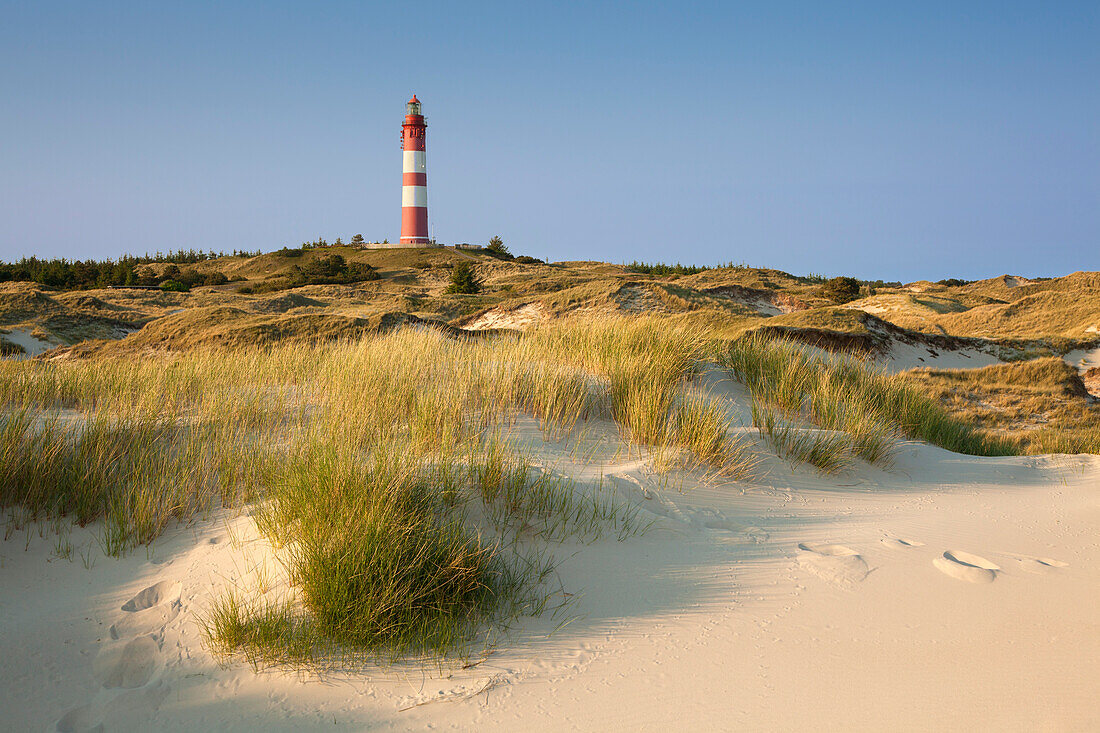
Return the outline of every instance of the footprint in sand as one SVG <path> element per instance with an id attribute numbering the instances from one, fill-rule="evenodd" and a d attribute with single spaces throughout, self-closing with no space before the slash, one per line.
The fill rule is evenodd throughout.
<path id="1" fill-rule="evenodd" d="M 95 718 L 91 705 L 82 705 L 69 711 L 56 723 L 55 730 L 59 733 L 101 733 L 105 730 L 103 723 Z"/>
<path id="2" fill-rule="evenodd" d="M 162 603 L 170 602 L 179 599 L 182 586 L 180 582 L 166 580 L 147 587 L 123 605 L 122 610 L 130 612 L 135 612 L 151 608 Z"/>
<path id="3" fill-rule="evenodd" d="M 180 613 L 181 583 L 172 581 L 162 581 L 145 589 L 122 606 L 122 610 L 128 612 L 110 627 L 111 638 L 117 640 L 123 638 L 159 632 Z"/>
<path id="4" fill-rule="evenodd" d="M 55 724 L 55 730 L 64 733 L 104 731 L 104 715 L 112 721 L 108 727 L 116 729 L 116 721 L 124 721 L 136 714 L 140 717 L 152 709 L 156 709 L 168 694 L 170 687 L 163 681 L 153 681 L 161 656 L 157 635 L 162 635 L 166 625 L 180 613 L 182 583 L 166 580 L 147 587 L 120 607 L 125 613 L 110 629 L 111 642 L 104 643 L 93 660 L 92 669 L 94 679 L 106 690 L 121 689 L 105 704 L 99 694 L 91 703 L 70 709 Z M 131 723 L 122 723 L 123 728 L 133 728 Z"/>
<path id="5" fill-rule="evenodd" d="M 925 543 L 914 540 L 901 538 L 891 538 L 889 537 L 881 539 L 881 543 L 890 548 L 901 550 L 924 546 Z"/>
<path id="6" fill-rule="evenodd" d="M 105 689 L 116 688 L 131 689 L 141 687 L 150 681 L 157 666 L 159 651 L 157 641 L 152 636 L 142 636 L 131 640 L 104 644 L 93 661 L 93 676 Z"/>
<path id="7" fill-rule="evenodd" d="M 157 710 L 171 691 L 171 686 L 161 680 L 139 689 L 125 690 L 105 701 L 101 699 L 93 703 L 76 707 L 66 713 L 56 724 L 54 730 L 58 733 L 101 733 L 106 730 L 151 730 L 149 726 L 143 724 L 150 712 Z"/>
<path id="8" fill-rule="evenodd" d="M 945 574 L 956 579 L 973 583 L 992 583 L 995 579 L 1000 567 L 982 557 L 969 553 L 958 551 L 945 551 L 943 555 L 932 560 L 935 567 Z"/>
<path id="9" fill-rule="evenodd" d="M 822 545 L 805 543 L 799 543 L 798 564 L 824 580 L 846 587 L 863 580 L 870 571 L 866 562 L 856 551 L 843 545 L 829 544 Z"/>
<path id="10" fill-rule="evenodd" d="M 1045 574 L 1054 572 L 1062 568 L 1068 567 L 1068 563 L 1051 558 L 1026 556 L 1022 555 L 1009 555 L 1018 568 L 1026 572 L 1036 574 Z"/>

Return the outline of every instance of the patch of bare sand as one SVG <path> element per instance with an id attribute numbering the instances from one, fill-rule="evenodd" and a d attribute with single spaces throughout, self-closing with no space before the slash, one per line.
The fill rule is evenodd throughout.
<path id="1" fill-rule="evenodd" d="M 490 309 L 462 327 L 468 330 L 511 329 L 518 330 L 523 330 L 546 320 L 550 317 L 549 309 L 542 303 L 536 302 L 522 305 L 513 308 L 501 307 Z"/>
<path id="2" fill-rule="evenodd" d="M 772 316 L 795 312 L 809 308 L 808 304 L 797 298 L 781 291 L 775 291 L 732 285 L 726 285 L 717 287 L 708 288 L 701 291 L 713 296 L 728 299 L 745 306 L 764 316 Z"/>
<path id="3" fill-rule="evenodd" d="M 14 328 L 0 333 L 0 339 L 16 346 L 10 353 L 4 354 L 2 358 L 8 358 L 17 360 L 30 358 L 56 347 L 58 344 L 36 337 L 27 329 Z"/>

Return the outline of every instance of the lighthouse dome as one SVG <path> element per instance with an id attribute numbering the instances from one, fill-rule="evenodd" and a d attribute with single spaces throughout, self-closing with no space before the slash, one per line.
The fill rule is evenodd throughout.
<path id="1" fill-rule="evenodd" d="M 415 94 L 407 103 L 406 108 L 406 115 L 421 115 L 421 105 Z"/>

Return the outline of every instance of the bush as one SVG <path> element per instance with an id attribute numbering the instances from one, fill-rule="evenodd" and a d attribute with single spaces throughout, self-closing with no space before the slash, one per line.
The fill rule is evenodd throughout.
<path id="1" fill-rule="evenodd" d="M 826 281 L 822 286 L 820 291 L 821 295 L 835 303 L 841 304 L 849 302 L 858 298 L 860 290 L 860 283 L 856 278 L 848 277 L 836 277 Z"/>
<path id="2" fill-rule="evenodd" d="M 290 248 L 285 246 L 275 253 L 278 255 L 289 258 L 300 258 L 304 253 L 304 249 L 300 247 L 298 248 Z"/>
<path id="3" fill-rule="evenodd" d="M 520 255 L 522 256 L 515 257 L 514 262 L 522 264 L 544 264 L 544 261 L 540 259 L 524 255 Z"/>
<path id="4" fill-rule="evenodd" d="M 178 273 L 176 276 L 163 276 L 167 279 L 177 280 L 187 286 L 188 289 L 197 285 L 203 284 L 206 276 L 193 268 L 187 268 Z"/>
<path id="5" fill-rule="evenodd" d="M 160 287 L 163 291 L 170 292 L 188 292 L 190 288 L 184 283 L 177 280 L 168 279 L 160 283 Z"/>
<path id="6" fill-rule="evenodd" d="M 270 275 L 264 282 L 241 288 L 237 292 L 245 294 L 257 294 L 281 291 L 306 285 L 327 284 L 346 284 L 375 280 L 380 277 L 376 269 L 371 265 L 364 263 L 349 263 L 339 253 L 317 257 L 300 265 L 291 265 L 288 272 Z"/>
<path id="7" fill-rule="evenodd" d="M 482 283 L 469 263 L 461 262 L 454 269 L 451 274 L 450 284 L 446 291 L 450 293 L 469 294 L 475 294 L 481 291 Z"/>
<path id="8" fill-rule="evenodd" d="M 335 254 L 320 257 L 302 266 L 301 271 L 307 278 L 333 278 L 339 276 L 347 271 L 347 263 L 343 256 Z"/>
<path id="9" fill-rule="evenodd" d="M 223 285 L 230 281 L 227 276 L 220 272 L 216 271 L 207 274 L 203 282 L 204 285 L 211 286 Z"/>

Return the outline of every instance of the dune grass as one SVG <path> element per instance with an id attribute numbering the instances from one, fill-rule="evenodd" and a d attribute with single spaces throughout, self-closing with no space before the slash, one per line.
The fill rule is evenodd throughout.
<path id="1" fill-rule="evenodd" d="M 838 355 L 819 356 L 793 343 L 752 333 L 730 342 L 728 349 L 719 355 L 719 360 L 737 380 L 744 384 L 761 407 L 774 408 L 787 417 L 805 419 L 819 427 L 848 434 L 851 454 L 873 463 L 888 464 L 900 438 L 920 439 L 953 451 L 974 455 L 1010 455 L 1016 453 L 1012 443 L 982 431 L 954 417 L 908 382 L 892 378 L 853 357 Z"/>
<path id="2" fill-rule="evenodd" d="M 277 550 L 293 585 L 286 596 L 269 600 L 232 588 L 208 610 L 204 620 L 212 649 L 242 655 L 254 664 L 314 664 L 343 655 L 445 657 L 461 653 L 479 629 L 504 627 L 521 615 L 541 613 L 552 605 L 546 586 L 555 543 L 627 537 L 645 528 L 637 509 L 600 485 L 583 485 L 534 462 L 507 436 L 518 418 L 535 419 L 549 440 L 566 440 L 594 424 L 614 426 L 623 445 L 648 453 L 658 471 L 675 464 L 724 480 L 753 476 L 759 457 L 731 426 L 721 401 L 691 382 L 703 365 L 717 361 L 753 395 L 753 422 L 779 455 L 830 472 L 842 470 L 858 458 L 886 466 L 901 439 L 922 439 L 959 452 L 987 455 L 1011 454 L 1015 446 L 955 419 L 911 382 L 889 378 L 852 359 L 814 356 L 792 344 L 751 335 L 726 343 L 709 330 L 671 319 L 634 318 L 553 323 L 521 335 L 470 341 L 410 328 L 355 341 L 207 350 L 117 359 L 0 363 L 0 500 L 15 521 L 71 516 L 82 524 L 103 518 L 103 547 L 113 555 L 153 540 L 171 522 L 224 505 L 253 506 L 256 525 Z"/>
<path id="3" fill-rule="evenodd" d="M 518 414 L 534 416 L 551 438 L 567 435 L 586 420 L 614 420 L 623 439 L 650 450 L 687 451 L 695 464 L 731 474 L 749 470 L 750 458 L 728 435 L 721 414 L 686 386 L 709 343 L 681 328 L 657 333 L 649 323 L 620 322 L 545 329 L 525 337 L 466 342 L 411 328 L 353 342 L 191 351 L 162 356 L 0 364 L 0 500 L 26 518 L 72 516 L 83 524 L 103 517 L 103 548 L 111 555 L 154 540 L 168 523 L 224 505 L 258 501 L 257 525 L 286 552 L 287 569 L 296 584 L 293 597 L 277 603 L 250 601 L 236 589 L 208 612 L 212 647 L 261 659 L 317 658 L 316 651 L 342 647 L 376 655 L 453 655 L 479 627 L 545 609 L 548 597 L 539 591 L 552 565 L 545 543 L 627 536 L 643 528 L 636 510 L 599 486 L 580 489 L 569 478 L 535 466 L 501 436 Z M 292 651 L 282 656 L 267 648 L 275 639 Z"/>
<path id="4" fill-rule="evenodd" d="M 1100 453 L 1100 406 L 1091 400 L 1076 370 L 1057 356 L 1028 361 L 988 366 L 980 369 L 916 369 L 897 377 L 928 395 L 967 423 L 981 427 L 1015 446 L 1019 452 L 1029 454 L 1064 453 Z"/>
<path id="5" fill-rule="evenodd" d="M 838 472 L 850 466 L 853 452 L 852 442 L 847 436 L 827 431 L 802 429 L 785 419 L 776 410 L 762 406 L 754 400 L 751 407 L 753 424 L 778 455 L 786 460 L 808 463 L 827 475 Z"/>

